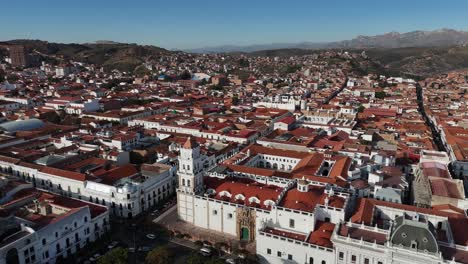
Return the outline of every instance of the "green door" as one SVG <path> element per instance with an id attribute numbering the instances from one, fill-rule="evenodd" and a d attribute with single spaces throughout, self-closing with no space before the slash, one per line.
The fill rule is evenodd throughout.
<path id="1" fill-rule="evenodd" d="M 241 240 L 249 240 L 249 229 L 245 227 L 244 226 L 241 230 Z"/>

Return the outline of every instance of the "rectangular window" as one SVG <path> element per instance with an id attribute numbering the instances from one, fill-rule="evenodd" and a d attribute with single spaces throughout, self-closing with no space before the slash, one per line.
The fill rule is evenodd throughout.
<path id="1" fill-rule="evenodd" d="M 364 260 L 364 264 L 370 264 L 370 262 L 368 258 L 365 258 Z"/>
<path id="2" fill-rule="evenodd" d="M 277 256 L 280 257 L 282 256 L 282 253 L 279 251 L 277 251 Z"/>
<path id="3" fill-rule="evenodd" d="M 339 252 L 339 260 L 343 260 L 344 258 L 344 253 L 343 252 Z"/>
<path id="4" fill-rule="evenodd" d="M 271 249 L 269 247 L 267 250 L 267 254 L 271 255 Z"/>
<path id="5" fill-rule="evenodd" d="M 356 256 L 354 255 L 352 255 L 351 259 L 351 263 L 356 263 Z"/>
<path id="6" fill-rule="evenodd" d="M 293 256 L 290 254 L 288 254 L 288 260 L 293 260 Z"/>
<path id="7" fill-rule="evenodd" d="M 294 219 L 290 219 L 289 222 L 289 226 L 290 228 L 294 228 L 295 227 L 295 223 Z"/>

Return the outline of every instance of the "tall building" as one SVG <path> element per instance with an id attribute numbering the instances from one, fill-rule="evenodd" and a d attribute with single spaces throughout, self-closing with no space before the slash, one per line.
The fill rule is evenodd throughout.
<path id="1" fill-rule="evenodd" d="M 27 52 L 24 46 L 19 45 L 9 46 L 9 50 L 11 61 L 12 66 L 17 67 L 24 67 L 29 66 L 30 62 Z"/>
<path id="2" fill-rule="evenodd" d="M 180 217 L 185 221 L 194 223 L 195 209 L 194 199 L 192 195 L 200 192 L 203 185 L 203 164 L 205 156 L 200 154 L 200 147 L 193 137 L 189 137 L 180 150 L 178 176 L 179 180 L 178 199 L 178 212 Z"/>

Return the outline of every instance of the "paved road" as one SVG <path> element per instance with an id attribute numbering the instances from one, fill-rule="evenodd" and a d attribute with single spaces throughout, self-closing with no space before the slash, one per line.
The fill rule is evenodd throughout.
<path id="1" fill-rule="evenodd" d="M 126 248 L 136 248 L 135 253 L 129 252 L 129 263 L 143 263 L 147 253 L 147 251 L 138 251 L 138 248 L 145 248 L 149 250 L 159 246 L 165 246 L 171 251 L 175 253 L 174 263 L 186 263 L 188 256 L 197 251 L 193 244 L 189 244 L 177 241 L 173 243 L 166 230 L 152 221 L 158 216 L 150 214 L 151 210 L 132 219 L 117 219 L 111 220 L 111 231 L 102 239 L 98 241 L 99 248 L 92 248 L 85 253 L 87 253 L 83 260 L 87 260 L 96 253 L 103 255 L 108 251 L 107 246 L 112 241 L 120 242 L 118 246 Z M 174 210 L 175 206 L 169 206 L 166 208 L 158 207 L 160 214 L 165 215 Z M 150 239 L 145 236 L 148 234 L 153 234 L 157 237 L 154 239 Z"/>

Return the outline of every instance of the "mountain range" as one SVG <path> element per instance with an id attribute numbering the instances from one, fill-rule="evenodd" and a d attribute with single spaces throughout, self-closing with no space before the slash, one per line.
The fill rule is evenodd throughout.
<path id="1" fill-rule="evenodd" d="M 450 29 L 439 29 L 441 30 L 425 31 L 420 30 L 403 33 L 391 32 L 374 36 L 358 36 L 350 40 L 337 41 L 333 42 L 312 42 L 290 43 L 283 43 L 261 44 L 242 46 L 229 45 L 208 47 L 184 50 L 188 52 L 201 53 L 215 53 L 238 52 L 253 52 L 263 50 L 286 49 L 318 49 L 341 48 L 357 49 L 378 48 L 396 48 L 419 47 L 437 47 L 459 45 L 464 45 L 468 44 L 468 32 Z"/>
<path id="2" fill-rule="evenodd" d="M 249 56 L 301 56 L 317 52 L 324 49 L 351 49 L 359 53 L 365 51 L 368 56 L 368 63 L 362 68 L 365 71 L 374 69 L 419 76 L 426 76 L 436 73 L 468 68 L 468 32 L 449 29 L 443 29 L 434 31 L 416 31 L 405 33 L 399 33 L 393 32 L 371 37 L 359 36 L 351 40 L 325 43 L 308 43 L 308 42 L 292 44 L 283 43 L 267 45 L 259 45 L 238 47 L 234 46 L 226 46 L 208 49 L 204 51 L 231 52 L 237 51 L 244 52 Z M 40 55 L 42 60 L 58 63 L 70 59 L 102 66 L 107 70 L 117 69 L 123 71 L 134 71 L 142 68 L 143 63 L 157 59 L 164 55 L 173 55 L 180 52 L 167 50 L 156 46 L 119 43 L 107 40 L 101 40 L 93 43 L 77 44 L 72 43 L 68 44 L 50 42 L 38 40 L 12 40 L 8 41 L 0 41 L 0 57 L 7 54 L 5 47 L 11 45 L 22 45 L 29 51 Z"/>

